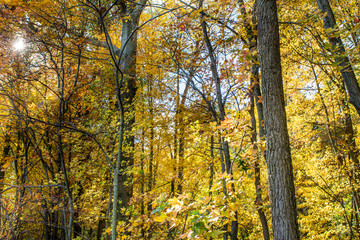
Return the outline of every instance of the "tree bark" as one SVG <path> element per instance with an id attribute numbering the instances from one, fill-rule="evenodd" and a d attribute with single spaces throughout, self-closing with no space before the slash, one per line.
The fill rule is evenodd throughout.
<path id="1" fill-rule="evenodd" d="M 250 106 L 251 126 L 252 128 L 251 141 L 253 145 L 253 149 L 258 153 L 255 157 L 254 168 L 254 173 L 255 177 L 254 181 L 256 193 L 255 205 L 257 206 L 257 210 L 262 226 L 264 240 L 270 240 L 270 236 L 269 229 L 266 216 L 263 207 L 263 200 L 261 190 L 261 180 L 260 175 L 261 177 L 260 160 L 260 155 L 259 157 L 260 151 L 256 145 L 257 139 L 256 123 L 255 112 L 255 101 L 259 102 L 261 101 L 257 101 L 257 97 L 254 93 L 254 86 L 252 89 L 253 92 L 250 101 Z M 251 86 L 256 85 L 259 87 L 258 80 L 258 72 L 259 68 L 255 63 L 252 67 L 252 73 Z M 263 130 L 262 124 L 260 121 L 259 128 Z M 260 135 L 260 139 L 264 137 L 264 135 Z M 258 103 L 261 104 L 263 103 Z"/>
<path id="2" fill-rule="evenodd" d="M 258 0 L 257 5 L 258 29 L 260 64 L 262 76 L 262 85 L 264 113 L 264 119 L 266 134 L 266 151 L 270 190 L 270 195 L 272 212 L 273 234 L 275 240 L 283 240 L 287 239 L 292 240 L 299 239 L 299 235 L 297 219 L 294 180 L 286 118 L 284 95 L 282 80 L 278 21 L 276 0 Z"/>
<path id="3" fill-rule="evenodd" d="M 112 232 L 112 239 L 115 240 L 117 236 L 116 227 L 119 221 L 128 222 L 128 216 L 124 210 L 128 208 L 130 200 L 133 194 L 132 176 L 127 172 L 134 164 L 134 158 L 133 153 L 135 137 L 132 131 L 135 120 L 133 113 L 133 105 L 136 93 L 136 65 L 137 43 L 137 32 L 139 24 L 139 19 L 147 0 L 141 0 L 134 2 L 120 1 L 121 7 L 122 23 L 121 48 L 117 61 L 114 55 L 115 51 L 108 33 L 105 33 L 107 38 L 108 46 L 113 59 L 115 71 L 115 76 L 116 95 L 119 111 L 120 125 L 118 131 L 118 143 L 119 141 L 118 153 L 114 171 L 113 201 Z M 103 31 L 107 31 L 103 19 L 101 19 L 102 25 L 105 29 Z"/>
<path id="4" fill-rule="evenodd" d="M 120 67 L 123 73 L 124 79 L 124 86 L 122 86 L 121 96 L 124 109 L 124 115 L 128 120 L 124 122 L 124 140 L 123 144 L 130 147 L 126 149 L 122 148 L 122 160 L 120 170 L 123 171 L 130 167 L 134 164 L 133 154 L 134 144 L 134 136 L 132 130 L 135 120 L 133 114 L 133 103 L 136 93 L 136 66 L 137 30 L 140 14 L 134 13 L 129 14 L 129 19 L 123 19 L 121 42 L 121 52 L 124 53 L 120 57 Z M 127 208 L 132 196 L 132 184 L 125 184 L 131 180 L 131 176 L 127 173 L 123 173 L 119 178 L 118 187 L 119 185 L 119 200 L 122 200 L 118 209 Z M 120 213 L 118 220 L 125 221 L 127 217 Z"/>
<path id="5" fill-rule="evenodd" d="M 346 56 L 346 52 L 342 41 L 340 37 L 335 31 L 336 23 L 334 15 L 328 0 L 317 0 L 318 7 L 323 12 L 324 16 L 323 20 L 325 29 L 328 30 L 327 35 L 329 41 L 332 45 L 335 50 L 335 61 L 341 68 L 340 72 L 347 89 L 349 96 L 349 102 L 351 102 L 360 116 L 360 88 L 348 57 Z"/>
<path id="6" fill-rule="evenodd" d="M 265 132 L 263 118 L 263 105 L 261 101 L 261 92 L 259 82 L 260 82 L 259 73 L 259 69 L 260 67 L 257 62 L 258 60 L 258 55 L 254 54 L 250 64 L 252 64 L 251 71 L 251 77 L 250 84 L 251 88 L 250 111 L 252 127 L 253 131 L 251 135 L 251 140 L 255 151 L 258 152 L 254 164 L 254 173 L 255 177 L 254 181 L 255 185 L 256 193 L 255 205 L 257 206 L 257 210 L 262 226 L 263 236 L 264 240 L 270 240 L 269 226 L 267 220 L 265 213 L 263 209 L 263 203 L 261 189 L 261 180 L 260 175 L 261 175 L 259 150 L 256 144 L 257 140 L 256 122 L 255 111 L 255 104 L 257 109 L 258 114 L 259 130 L 259 137 L 262 141 L 265 136 Z M 257 21 L 255 14 L 252 18 L 252 24 L 245 20 L 245 24 L 246 31 L 247 35 L 247 42 L 249 45 L 249 52 L 253 52 L 257 50 L 258 46 L 257 39 L 257 35 L 255 34 Z M 245 19 L 247 14 L 245 8 L 241 7 L 240 10 Z M 239 0 L 238 2 L 240 6 L 244 5 L 244 0 Z M 256 0 L 254 4 L 254 12 L 256 12 Z M 266 161 L 266 155 L 264 151 L 264 156 Z"/>

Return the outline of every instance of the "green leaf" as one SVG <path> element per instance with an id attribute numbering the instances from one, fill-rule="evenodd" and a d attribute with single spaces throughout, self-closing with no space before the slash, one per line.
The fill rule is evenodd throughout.
<path id="1" fill-rule="evenodd" d="M 220 235 L 224 233 L 224 231 L 220 230 L 214 230 L 216 231 L 212 231 L 209 235 L 210 237 L 215 238 L 216 238 Z"/>

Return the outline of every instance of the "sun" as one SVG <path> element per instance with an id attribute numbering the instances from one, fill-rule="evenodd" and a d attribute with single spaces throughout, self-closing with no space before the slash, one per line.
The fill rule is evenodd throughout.
<path id="1" fill-rule="evenodd" d="M 19 38 L 13 43 L 13 47 L 15 51 L 21 51 L 25 49 L 26 47 L 26 43 L 24 39 L 23 38 Z"/>

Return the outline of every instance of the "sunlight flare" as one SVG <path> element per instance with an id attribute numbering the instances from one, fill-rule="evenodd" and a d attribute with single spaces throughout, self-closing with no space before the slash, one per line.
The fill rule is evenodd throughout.
<path id="1" fill-rule="evenodd" d="M 26 47 L 26 43 L 24 39 L 23 38 L 19 38 L 13 43 L 13 47 L 15 51 L 23 51 Z"/>

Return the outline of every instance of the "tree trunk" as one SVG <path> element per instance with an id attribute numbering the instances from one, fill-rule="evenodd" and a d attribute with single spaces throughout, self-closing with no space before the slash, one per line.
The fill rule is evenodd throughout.
<path id="1" fill-rule="evenodd" d="M 112 230 L 112 239 L 115 240 L 117 236 L 116 227 L 119 221 L 127 222 L 128 216 L 124 210 L 128 208 L 129 203 L 133 193 L 132 176 L 127 171 L 133 166 L 134 162 L 133 152 L 134 146 L 134 135 L 132 131 L 135 120 L 133 113 L 133 104 L 136 92 L 136 64 L 137 42 L 137 33 L 140 15 L 145 6 L 146 0 L 140 0 L 136 2 L 129 2 L 121 1 L 122 26 L 121 43 L 121 50 L 118 57 L 118 62 L 114 62 L 115 72 L 115 78 L 116 94 L 119 111 L 120 124 L 118 132 L 119 133 L 118 142 L 119 142 L 118 153 L 114 174 Z M 114 46 L 112 45 L 108 48 L 113 55 L 114 51 Z M 127 145 L 127 148 L 122 147 Z M 127 119 L 125 122 L 125 115 Z"/>
<path id="2" fill-rule="evenodd" d="M 149 99 L 149 103 L 150 123 L 150 147 L 149 160 L 148 167 L 147 186 L 147 190 L 150 194 L 154 186 L 154 183 L 153 179 L 154 175 L 153 171 L 154 159 L 154 139 L 155 135 L 154 126 L 155 128 L 154 119 L 154 107 L 153 98 L 150 94 Z M 152 212 L 152 200 L 148 198 L 147 206 L 147 210 L 149 214 Z M 149 88 L 149 92 L 152 93 L 152 79 L 150 80 L 148 84 Z M 149 239 L 151 239 L 150 232 L 149 234 Z"/>
<path id="3" fill-rule="evenodd" d="M 347 89 L 349 96 L 349 102 L 353 104 L 353 105 L 360 116 L 360 88 L 348 57 L 346 55 L 345 49 L 342 41 L 335 31 L 336 21 L 332 10 L 328 0 L 317 0 L 317 4 L 324 15 L 323 22 L 324 20 L 324 28 L 328 30 L 327 35 L 330 42 L 335 50 L 335 61 L 341 68 L 340 72 Z"/>
<path id="4" fill-rule="evenodd" d="M 219 111 L 219 120 L 224 121 L 226 117 L 224 102 L 222 98 L 221 84 L 220 79 L 218 72 L 217 63 L 214 50 L 209 38 L 208 33 L 207 27 L 207 23 L 204 18 L 204 15 L 201 15 L 201 25 L 204 39 L 208 52 L 211 64 L 210 69 L 211 67 L 212 76 L 215 82 L 216 94 L 217 104 Z M 220 137 L 221 149 L 221 154 L 224 158 L 225 170 L 223 173 L 225 172 L 230 175 L 232 172 L 231 160 L 229 146 L 228 142 L 224 137 Z M 235 211 L 235 220 L 231 220 L 230 240 L 237 240 L 238 226 L 237 216 L 238 217 L 237 211 Z M 227 230 L 223 235 L 223 239 L 226 240 L 228 236 Z M 203 0 L 199 0 L 199 8 L 202 8 Z M 227 228 L 226 223 L 223 229 Z M 227 194 L 225 193 L 225 194 L 227 198 Z M 220 122 L 217 123 L 220 124 Z M 234 186 L 231 187 L 234 188 Z"/>
<path id="5" fill-rule="evenodd" d="M 257 5 L 258 28 L 260 63 L 262 75 L 262 86 L 264 113 L 266 135 L 266 151 L 269 179 L 273 229 L 273 235 L 275 240 L 292 240 L 299 239 L 299 235 L 297 219 L 294 180 L 286 118 L 284 95 L 282 80 L 278 21 L 276 0 L 258 0 Z"/>
<path id="6" fill-rule="evenodd" d="M 191 71 L 187 81 L 185 87 L 184 91 L 182 95 L 180 93 L 180 84 L 178 81 L 178 95 L 177 100 L 175 121 L 177 122 L 179 130 L 179 136 L 178 145 L 179 149 L 178 162 L 178 172 L 177 176 L 178 180 L 178 185 L 177 190 L 178 194 L 182 194 L 183 190 L 183 178 L 184 160 L 185 131 L 185 124 L 183 120 L 182 122 L 183 117 L 183 113 L 185 109 L 185 105 L 189 88 L 190 86 L 190 82 L 193 76 L 194 72 L 192 71 Z M 180 98 L 181 95 L 181 100 Z"/>
<path id="7" fill-rule="evenodd" d="M 255 177 L 254 181 L 256 193 L 255 205 L 257 206 L 257 210 L 262 226 L 264 240 L 270 240 L 269 228 L 268 226 L 267 219 L 263 210 L 263 202 L 261 190 L 261 171 L 259 161 L 260 163 L 260 155 L 259 157 L 260 152 L 256 144 L 257 140 L 256 124 L 255 111 L 255 106 L 256 96 L 254 93 L 254 86 L 252 89 L 253 93 L 250 100 L 250 106 L 251 126 L 252 128 L 251 141 L 253 145 L 253 148 L 257 153 L 255 157 L 254 168 L 254 173 Z M 252 71 L 252 75 L 251 86 L 258 85 L 258 66 L 253 64 Z M 262 129 L 261 123 L 259 123 L 259 129 Z M 260 136 L 261 139 L 264 136 Z M 263 103 L 258 103 L 261 104 Z"/>
<path id="8" fill-rule="evenodd" d="M 209 168 L 210 172 L 209 181 L 209 195 L 211 198 L 212 194 L 212 190 L 214 178 L 214 158 L 215 160 L 214 151 L 214 137 L 215 136 L 211 135 L 210 142 L 210 152 L 211 160 Z"/>
<path id="9" fill-rule="evenodd" d="M 124 122 L 124 143 L 123 141 L 124 146 L 130 146 L 127 148 L 122 148 L 122 159 L 120 165 L 120 171 L 124 171 L 134 164 L 133 154 L 134 142 L 134 136 L 131 132 L 135 121 L 133 114 L 133 102 L 136 92 L 136 56 L 137 38 L 136 33 L 132 34 L 136 29 L 138 25 L 138 18 L 130 17 L 131 21 L 123 20 L 121 41 L 121 45 L 126 47 L 122 47 L 123 55 L 120 64 L 121 69 L 124 75 L 124 85 L 122 88 L 121 96 L 124 109 L 124 115 L 128 120 Z M 121 200 L 119 208 L 127 208 L 132 196 L 132 184 L 128 183 L 131 181 L 131 174 L 125 173 L 120 175 L 118 180 L 119 192 L 119 200 Z M 126 215 L 119 213 L 119 221 L 126 221 Z"/>
<path id="10" fill-rule="evenodd" d="M 263 210 L 263 203 L 261 189 L 261 181 L 260 177 L 261 171 L 259 163 L 260 161 L 259 150 L 256 144 L 257 139 L 256 128 L 255 105 L 257 109 L 258 114 L 259 130 L 259 137 L 262 141 L 265 136 L 265 132 L 263 118 L 263 106 L 261 100 L 261 92 L 259 82 L 260 82 L 259 73 L 258 56 L 256 52 L 255 52 L 251 61 L 252 66 L 251 71 L 251 79 L 250 84 L 251 88 L 250 111 L 252 127 L 253 131 L 251 135 L 251 139 L 254 149 L 257 153 L 254 165 L 254 172 L 255 178 L 254 180 L 256 192 L 256 196 L 255 203 L 257 206 L 257 210 L 262 226 L 264 240 L 270 240 L 270 236 L 268 224 L 266 216 Z M 247 42 L 249 45 L 249 52 L 253 52 L 256 51 L 258 46 L 257 41 L 257 36 L 255 33 L 257 21 L 256 20 L 256 16 L 252 16 L 252 24 L 245 20 L 245 25 L 247 36 Z M 240 7 L 241 14 L 246 18 L 247 13 L 245 8 Z M 239 0 L 238 2 L 240 6 L 245 4 L 243 0 Z M 265 161 L 266 159 L 266 154 L 264 153 Z M 255 2 L 255 8 L 256 6 L 256 0 Z"/>
<path id="11" fill-rule="evenodd" d="M 10 160 L 8 159 L 7 159 L 10 155 L 11 145 L 10 134 L 8 133 L 6 133 L 5 138 L 5 142 L 4 140 L 5 145 L 3 149 L 2 159 L 0 161 L 0 168 L 8 161 Z M 2 221 L 2 216 L 5 216 L 5 214 L 3 214 L 3 208 L 2 204 L 3 204 L 2 196 L 2 192 L 4 189 L 4 185 L 2 184 L 0 184 L 0 226 L 4 226 L 5 228 L 5 221 L 6 223 L 5 217 Z M 0 169 L 0 183 L 2 183 L 5 178 L 5 169 Z M 1 236 L 4 232 L 5 234 L 5 229 L 1 231 L 0 232 Z"/>

